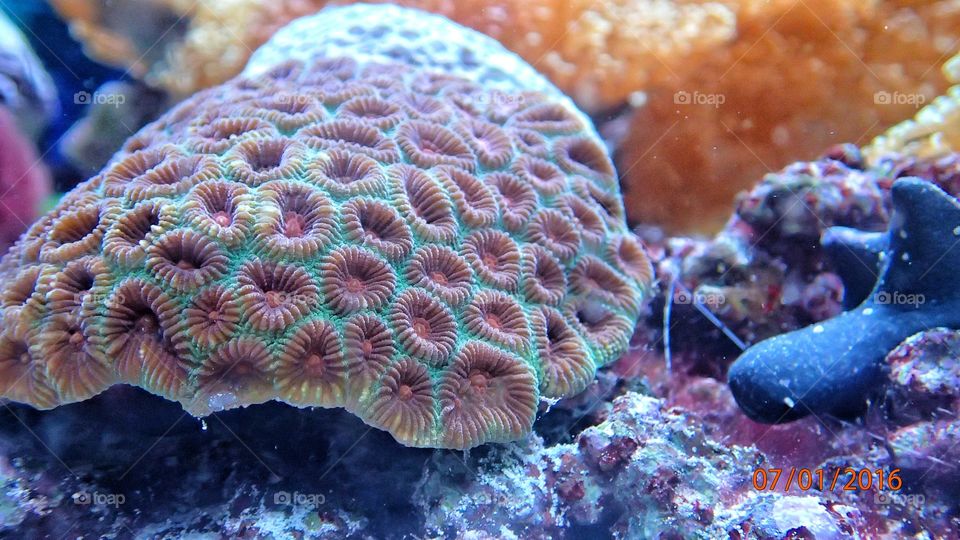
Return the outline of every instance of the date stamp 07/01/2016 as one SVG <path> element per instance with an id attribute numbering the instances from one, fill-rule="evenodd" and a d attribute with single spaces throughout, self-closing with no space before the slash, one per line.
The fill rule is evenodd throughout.
<path id="1" fill-rule="evenodd" d="M 865 468 L 857 469 L 849 467 L 845 468 L 839 467 L 831 471 L 820 468 L 815 469 L 790 467 L 791 468 L 758 468 L 754 470 L 752 481 L 753 488 L 759 491 L 789 491 L 794 488 L 804 491 L 814 490 L 821 491 L 832 491 L 838 487 L 845 491 L 898 491 L 902 489 L 903 482 L 900 476 L 900 469 L 887 470 L 878 468 L 873 470 Z"/>

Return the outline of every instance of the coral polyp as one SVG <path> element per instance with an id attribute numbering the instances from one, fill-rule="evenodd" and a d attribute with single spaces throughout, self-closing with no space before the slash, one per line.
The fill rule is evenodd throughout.
<path id="1" fill-rule="evenodd" d="M 291 24 L 254 56 L 245 75 L 193 97 L 138 133 L 99 175 L 77 188 L 23 237 L 0 265 L 4 282 L 0 347 L 0 388 L 4 397 L 43 408 L 85 399 L 120 381 L 178 401 L 193 416 L 277 399 L 297 406 L 344 407 L 408 445 L 459 448 L 519 438 L 531 430 L 540 397 L 563 397 L 583 390 L 598 368 L 624 351 L 651 280 L 650 264 L 625 225 L 613 166 L 585 117 L 541 76 L 490 39 L 433 16 L 389 6 L 355 6 L 329 10 Z"/>

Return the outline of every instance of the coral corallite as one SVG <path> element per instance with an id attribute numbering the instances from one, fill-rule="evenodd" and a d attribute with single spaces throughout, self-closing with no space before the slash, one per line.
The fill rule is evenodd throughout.
<path id="1" fill-rule="evenodd" d="M 653 276 L 642 247 L 627 230 L 614 170 L 594 131 L 571 102 L 519 59 L 489 39 L 438 17 L 396 7 L 359 5 L 329 10 L 291 24 L 255 55 L 243 76 L 194 96 L 133 136 L 105 170 L 77 188 L 27 232 L 0 265 L 4 286 L 0 300 L 0 394 L 42 408 L 83 400 L 118 382 L 134 385 L 176 401 L 194 416 L 276 399 L 298 406 L 343 407 L 407 445 L 454 448 L 516 439 L 530 431 L 540 398 L 570 396 L 584 389 L 598 368 L 623 353 Z"/>

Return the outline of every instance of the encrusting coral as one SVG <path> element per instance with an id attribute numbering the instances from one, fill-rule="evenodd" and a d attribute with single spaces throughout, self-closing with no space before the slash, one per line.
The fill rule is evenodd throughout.
<path id="1" fill-rule="evenodd" d="M 344 407 L 408 445 L 459 448 L 519 438 L 531 429 L 540 397 L 560 397 L 581 391 L 598 368 L 624 352 L 651 279 L 651 267 L 638 241 L 627 231 L 614 170 L 594 131 L 572 103 L 523 62 L 490 39 L 436 16 L 397 7 L 358 5 L 327 10 L 287 26 L 252 58 L 244 76 L 195 95 L 131 138 L 106 169 L 77 188 L 29 230 L 0 265 L 3 275 L 0 346 L 0 390 L 5 397 L 43 408 L 85 399 L 116 383 L 133 384 L 180 403 L 194 416 L 274 399 L 301 406 Z"/>

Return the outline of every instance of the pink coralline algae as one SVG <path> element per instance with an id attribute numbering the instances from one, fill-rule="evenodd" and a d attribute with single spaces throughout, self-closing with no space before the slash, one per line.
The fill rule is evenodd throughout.
<path id="1" fill-rule="evenodd" d="M 246 75 L 192 97 L 132 137 L 107 168 L 77 188 L 29 230 L 3 262 L 0 394 L 42 409 L 88 398 L 117 383 L 132 384 L 178 402 L 194 416 L 275 399 L 299 406 L 343 407 L 407 445 L 458 448 L 519 438 L 530 431 L 540 398 L 573 395 L 590 383 L 596 370 L 625 351 L 652 274 L 641 244 L 627 231 L 615 173 L 606 152 L 582 114 L 531 68 L 491 40 L 438 17 L 389 6 L 354 6 L 329 10 L 294 23 L 253 56 Z"/>

